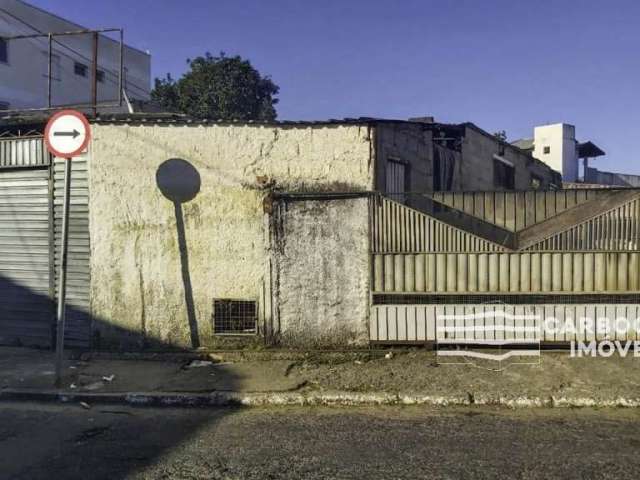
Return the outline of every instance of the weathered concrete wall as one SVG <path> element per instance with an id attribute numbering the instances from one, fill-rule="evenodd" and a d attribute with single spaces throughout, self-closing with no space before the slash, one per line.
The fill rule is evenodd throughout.
<path id="1" fill-rule="evenodd" d="M 405 164 L 408 172 L 407 192 L 427 192 L 432 191 L 433 181 L 433 155 L 432 132 L 427 130 L 421 125 L 417 123 L 378 123 L 375 130 L 376 156 L 376 189 L 381 192 L 386 192 L 387 161 L 391 160 L 398 161 Z M 404 198 L 394 198 L 394 200 L 399 201 L 416 208 L 420 208 L 420 197 L 415 195 L 409 195 Z"/>
<path id="2" fill-rule="evenodd" d="M 453 191 L 473 190 L 478 191 L 495 190 L 494 177 L 494 155 L 498 155 L 515 166 L 515 190 L 531 190 L 534 176 L 541 181 L 540 189 L 548 189 L 553 183 L 560 187 L 560 176 L 544 163 L 535 159 L 523 152 L 506 144 L 502 145 L 493 136 L 483 133 L 479 130 L 465 125 L 460 133 L 461 151 L 449 150 L 455 158 L 451 189 Z M 391 159 L 406 164 L 409 173 L 406 191 L 415 192 L 432 192 L 434 188 L 434 136 L 431 124 L 380 122 L 375 127 L 376 190 L 386 192 L 387 161 Z M 420 195 L 409 195 L 402 198 L 395 199 L 415 208 L 422 208 Z"/>
<path id="3" fill-rule="evenodd" d="M 410 123 L 378 123 L 376 127 L 376 157 L 378 164 L 376 175 L 376 186 L 379 191 L 384 191 L 386 184 L 386 162 L 391 159 L 404 163 L 408 166 L 410 175 L 409 182 L 409 191 L 429 191 L 433 183 L 432 158 L 433 151 L 432 144 L 432 133 L 424 129 L 420 124 Z"/>
<path id="4" fill-rule="evenodd" d="M 369 294 L 370 290 L 368 204 L 368 197 L 351 199 L 313 200 L 281 200 L 274 219 L 276 236 L 273 240 L 273 262 L 277 272 L 274 289 L 279 315 L 278 321 L 280 337 L 283 344 L 303 345 L 328 347 L 333 346 L 366 345 L 368 340 Z"/>
<path id="5" fill-rule="evenodd" d="M 365 126 L 325 126 L 298 128 L 255 126 L 141 126 L 95 124 L 94 128 L 89 173 L 91 256 L 91 308 L 101 346 L 121 347 L 160 342 L 164 346 L 189 347 L 191 343 L 184 293 L 176 218 L 173 204 L 162 195 L 155 183 L 158 166 L 170 158 L 186 159 L 198 172 L 201 180 L 200 193 L 182 206 L 190 276 L 200 341 L 203 346 L 215 344 L 211 320 L 213 298 L 258 299 L 264 279 L 267 254 L 264 225 L 263 198 L 271 187 L 291 191 L 310 190 L 371 190 L 373 183 L 370 156 L 370 129 Z"/>
<path id="6" fill-rule="evenodd" d="M 493 156 L 497 154 L 515 166 L 515 190 L 531 190 L 533 174 L 541 180 L 540 189 L 548 189 L 553 182 L 560 188 L 561 182 L 559 175 L 546 165 L 513 147 L 506 145 L 502 149 L 499 142 L 491 136 L 486 135 L 475 129 L 467 126 L 462 144 L 462 158 L 463 164 L 461 170 L 462 174 L 459 181 L 454 189 L 474 191 L 493 190 L 497 188 L 494 184 Z"/>

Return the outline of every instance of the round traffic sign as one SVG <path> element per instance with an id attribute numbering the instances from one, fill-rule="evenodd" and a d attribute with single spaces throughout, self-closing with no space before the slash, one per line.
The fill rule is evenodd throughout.
<path id="1" fill-rule="evenodd" d="M 47 149 L 55 156 L 65 158 L 71 158 L 79 155 L 87 148 L 90 138 L 90 126 L 88 121 L 82 113 L 74 110 L 63 110 L 54 114 L 49 120 L 46 126 L 44 138 Z"/>

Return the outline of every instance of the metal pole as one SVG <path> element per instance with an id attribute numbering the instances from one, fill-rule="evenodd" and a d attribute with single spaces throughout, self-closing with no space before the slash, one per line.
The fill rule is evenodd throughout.
<path id="1" fill-rule="evenodd" d="M 52 102 L 52 34 L 48 33 L 48 82 L 47 86 L 48 92 L 47 94 L 48 98 L 48 107 L 51 108 Z"/>
<path id="2" fill-rule="evenodd" d="M 97 113 L 97 83 L 98 61 L 98 33 L 94 31 L 93 36 L 93 56 L 92 61 L 93 65 L 92 72 L 92 96 L 93 112 L 93 116 L 96 117 Z"/>
<path id="3" fill-rule="evenodd" d="M 61 250 L 61 257 L 58 275 L 58 294 L 57 317 L 56 358 L 56 377 L 55 381 L 57 387 L 61 387 L 64 343 L 65 316 L 66 280 L 67 258 L 68 226 L 70 195 L 71 169 L 71 158 L 66 158 L 65 163 L 64 190 L 63 205 L 62 227 Z"/>
<path id="4" fill-rule="evenodd" d="M 122 107 L 123 101 L 123 94 L 124 82 L 123 78 L 124 72 L 124 34 L 122 28 L 120 31 L 120 63 L 119 68 L 120 66 L 119 85 L 119 91 L 118 102 L 120 107 Z"/>

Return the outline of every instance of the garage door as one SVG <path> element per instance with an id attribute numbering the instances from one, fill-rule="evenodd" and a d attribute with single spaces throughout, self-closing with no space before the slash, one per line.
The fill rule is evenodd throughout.
<path id="1" fill-rule="evenodd" d="M 0 170 L 0 344 L 12 344 L 51 347 L 54 307 L 49 297 L 50 279 L 49 234 L 49 170 L 45 168 L 23 168 L 12 170 Z"/>

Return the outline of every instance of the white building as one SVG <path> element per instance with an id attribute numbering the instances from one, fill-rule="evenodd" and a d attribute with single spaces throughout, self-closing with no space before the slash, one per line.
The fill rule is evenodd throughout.
<path id="1" fill-rule="evenodd" d="M 47 37 L 13 39 L 9 37 L 86 30 L 81 26 L 19 0 L 0 0 L 0 109 L 18 109 L 41 108 L 48 106 L 48 78 L 49 58 Z M 90 104 L 92 100 L 92 80 L 93 34 L 84 34 L 69 36 L 54 36 L 51 61 L 52 74 L 51 93 L 51 105 L 57 107 L 68 105 Z M 120 45 L 118 39 L 99 34 L 98 42 L 97 101 L 103 104 L 117 103 L 119 98 L 120 72 Z M 144 101 L 149 99 L 151 79 L 149 54 L 126 45 L 123 50 L 124 66 L 123 85 L 127 99 Z"/>
<path id="2" fill-rule="evenodd" d="M 591 142 L 580 143 L 576 139 L 575 126 L 564 123 L 557 123 L 534 127 L 534 139 L 520 139 L 512 144 L 524 150 L 530 151 L 534 157 L 542 161 L 555 170 L 561 173 L 563 182 L 576 182 L 585 178 L 585 172 L 589 170 L 588 160 L 606 154 L 601 149 Z M 581 158 L 583 165 L 582 173 L 580 169 Z"/>

